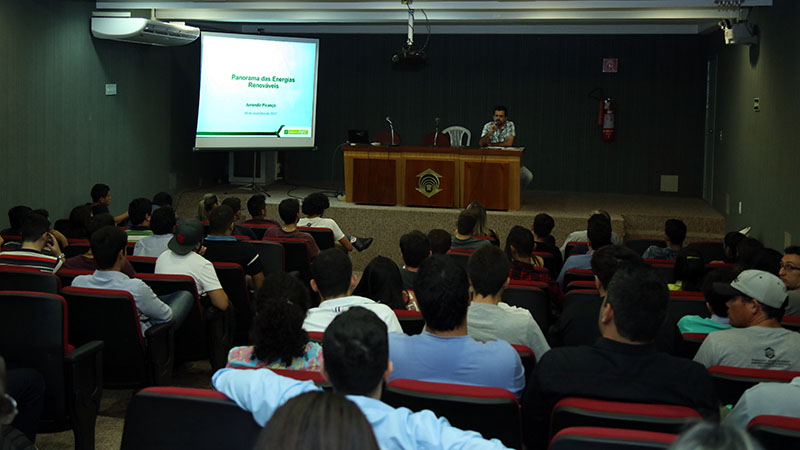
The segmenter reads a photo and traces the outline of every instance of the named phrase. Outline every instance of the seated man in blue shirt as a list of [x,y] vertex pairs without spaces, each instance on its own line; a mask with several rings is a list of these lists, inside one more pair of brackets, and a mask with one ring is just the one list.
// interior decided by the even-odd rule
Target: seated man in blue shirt
[[130,278],[120,271],[126,261],[125,251],[127,243],[127,236],[124,231],[114,226],[110,225],[99,229],[92,234],[90,242],[93,256],[99,268],[91,275],[84,275],[76,277],[71,284],[75,287],[128,291],[132,295],[140,315],[141,329],[143,333],[152,325],[174,320],[176,328],[182,324],[190,312],[195,300],[193,296],[187,291],[180,291],[158,298],[150,287],[138,278]]
[[[323,334],[324,364],[321,374],[332,383],[334,391],[344,394],[359,407],[372,427],[379,445],[383,449],[405,449],[414,448],[437,449],[499,449],[506,448],[497,440],[485,441],[479,433],[453,428],[445,418],[437,418],[431,411],[425,410],[415,413],[405,408],[396,409],[380,401],[384,382],[389,378],[394,367],[388,357],[389,353],[386,324],[372,312],[360,307],[353,307],[334,318]],[[276,409],[294,396],[319,389],[312,381],[300,381],[280,376],[268,369],[247,370],[233,369],[221,369],[211,378],[214,388],[229,397],[245,410],[251,411],[256,422],[262,426],[269,420]]]
[[604,246],[612,243],[612,232],[610,220],[604,214],[594,214],[589,218],[587,226],[587,236],[589,243],[589,251],[585,254],[568,256],[558,276],[557,280],[562,290],[566,287],[564,282],[564,278],[567,270],[572,269],[591,269],[591,262],[592,256],[596,250]]
[[647,259],[670,260],[676,260],[679,252],[681,249],[686,236],[687,230],[686,224],[679,219],[668,219],[665,223],[665,227],[666,247],[661,247],[654,245],[649,246],[642,255],[642,258]]
[[426,325],[422,334],[410,336],[398,333],[390,333],[390,359],[396,364],[391,379],[410,379],[424,381],[504,388],[520,396],[525,386],[524,372],[519,355],[511,345],[504,341],[479,342],[468,336],[467,315],[470,302],[469,283],[466,271],[451,258],[446,256],[433,256],[424,260],[420,266],[415,286],[417,301]]

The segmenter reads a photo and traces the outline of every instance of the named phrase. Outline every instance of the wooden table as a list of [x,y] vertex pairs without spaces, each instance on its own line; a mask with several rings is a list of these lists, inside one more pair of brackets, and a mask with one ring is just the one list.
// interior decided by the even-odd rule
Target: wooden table
[[524,148],[493,149],[405,146],[379,146],[358,145],[343,147],[346,196],[347,201],[366,204],[441,207],[464,207],[473,201],[480,201],[488,210],[520,210],[520,158]]

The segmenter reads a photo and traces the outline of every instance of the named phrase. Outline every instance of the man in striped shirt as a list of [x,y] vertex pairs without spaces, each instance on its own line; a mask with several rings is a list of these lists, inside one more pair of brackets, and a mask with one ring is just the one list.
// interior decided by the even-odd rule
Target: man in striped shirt
[[54,273],[61,267],[64,257],[56,239],[50,232],[50,223],[48,219],[36,213],[29,213],[22,220],[21,229],[22,245],[19,250],[0,252],[0,265],[5,265],[37,268],[44,272]]

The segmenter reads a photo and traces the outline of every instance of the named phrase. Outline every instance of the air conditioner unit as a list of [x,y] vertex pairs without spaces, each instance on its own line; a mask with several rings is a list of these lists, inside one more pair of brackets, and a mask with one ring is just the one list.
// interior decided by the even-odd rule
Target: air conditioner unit
[[181,24],[164,22],[152,19],[128,17],[91,17],[91,31],[93,36],[100,39],[106,39],[161,46],[171,46],[184,45],[194,41],[200,36],[200,28],[188,26]]

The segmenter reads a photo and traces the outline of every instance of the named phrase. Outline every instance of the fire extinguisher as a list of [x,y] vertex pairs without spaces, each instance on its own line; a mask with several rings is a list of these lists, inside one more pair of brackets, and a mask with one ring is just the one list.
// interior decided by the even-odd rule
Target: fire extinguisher
[[602,126],[602,140],[608,142],[613,141],[615,134],[615,112],[614,103],[611,98],[607,98],[601,102],[601,109],[599,117],[598,124]]

